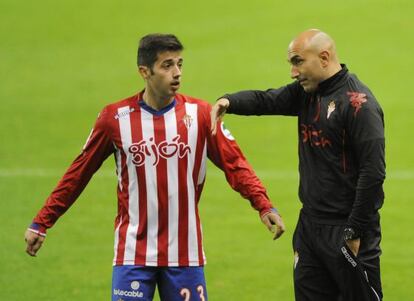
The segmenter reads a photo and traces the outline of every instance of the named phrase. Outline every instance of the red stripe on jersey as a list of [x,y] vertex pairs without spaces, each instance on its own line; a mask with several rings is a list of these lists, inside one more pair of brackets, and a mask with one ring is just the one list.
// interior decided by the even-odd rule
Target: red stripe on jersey
[[[179,266],[189,266],[188,247],[188,196],[187,177],[188,159],[186,155],[182,158],[178,158],[178,184],[179,212],[178,221],[179,219],[178,236],[178,250]],[[188,138],[187,136],[188,132],[183,122],[184,115],[186,114],[184,105],[177,106],[176,107],[177,132],[180,136],[180,141],[186,145],[188,144]]]
[[[157,181],[161,185],[157,185],[158,207],[158,259],[158,266],[168,266],[168,182],[167,177],[168,173],[167,168],[167,160],[158,154],[158,164],[156,165]],[[155,141],[154,141],[157,146],[161,146],[159,144],[166,141],[165,121],[164,115],[160,116],[154,116],[154,136]]]
[[[136,238],[135,259],[135,265],[145,265],[146,260],[147,238],[147,194],[146,185],[145,166],[143,165],[141,166],[136,166],[136,170],[138,185],[138,197],[139,222],[137,234]],[[131,129],[132,143],[137,143],[143,140],[142,125],[141,121],[142,119],[141,114],[141,110],[138,110],[135,114],[131,114]]]

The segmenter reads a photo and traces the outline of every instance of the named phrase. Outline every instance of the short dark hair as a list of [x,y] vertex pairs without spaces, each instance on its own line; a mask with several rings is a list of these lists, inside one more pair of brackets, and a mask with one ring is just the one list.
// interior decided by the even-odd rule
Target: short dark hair
[[137,64],[138,66],[142,65],[147,67],[152,68],[157,59],[159,53],[167,51],[181,51],[185,48],[183,46],[176,36],[172,34],[162,34],[156,33],[154,34],[149,34],[141,38],[138,49],[137,58]]

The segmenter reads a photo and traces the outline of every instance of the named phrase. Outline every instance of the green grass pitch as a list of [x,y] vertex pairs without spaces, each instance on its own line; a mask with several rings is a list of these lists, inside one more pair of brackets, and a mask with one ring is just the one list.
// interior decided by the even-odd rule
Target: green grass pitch
[[[114,164],[112,158],[107,161],[72,208],[53,228],[37,258],[32,258],[25,254],[24,231],[64,171],[80,150],[100,109],[106,104],[133,94],[144,86],[134,65],[138,38],[150,32],[173,32],[180,38],[186,47],[182,93],[213,101],[223,93],[247,89],[266,89],[290,82],[286,51],[288,43],[298,33],[309,28],[320,28],[335,37],[340,59],[371,88],[383,107],[386,119],[387,161],[386,200],[382,210],[383,242],[382,271],[383,289],[387,300],[412,300],[414,293],[414,235],[412,230],[414,165],[413,152],[414,104],[411,90],[414,66],[413,52],[414,4],[408,0],[384,1],[353,0],[347,1],[246,1],[200,1],[80,0],[42,1],[2,0],[0,4],[0,204],[1,236],[0,257],[0,300],[109,300],[113,243],[113,221],[116,211]],[[222,173],[210,164],[205,188],[200,207],[208,262],[206,272],[209,297],[212,301],[242,300],[293,300],[292,268],[293,260],[291,241],[300,206],[297,196],[297,140],[295,119],[282,117],[242,117],[226,116],[226,123],[266,186],[269,194],[279,208],[287,225],[287,233],[275,243],[247,202],[229,188]]]

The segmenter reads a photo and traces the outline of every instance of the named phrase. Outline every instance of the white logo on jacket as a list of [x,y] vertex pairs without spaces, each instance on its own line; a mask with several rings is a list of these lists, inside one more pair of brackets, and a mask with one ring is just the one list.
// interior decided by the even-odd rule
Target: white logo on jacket
[[228,140],[234,141],[235,139],[230,132],[225,126],[223,122],[222,121],[220,127],[223,134]]

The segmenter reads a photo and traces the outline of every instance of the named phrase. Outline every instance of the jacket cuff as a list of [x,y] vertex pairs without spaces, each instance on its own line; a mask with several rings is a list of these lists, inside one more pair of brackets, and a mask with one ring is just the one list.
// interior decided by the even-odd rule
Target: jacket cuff
[[268,214],[271,213],[275,213],[280,215],[277,209],[275,208],[264,208],[266,209],[262,209],[260,212],[260,217],[262,218]]
[[28,230],[41,236],[46,237],[46,231],[47,231],[45,227],[40,225],[36,223],[32,223],[28,228]]

